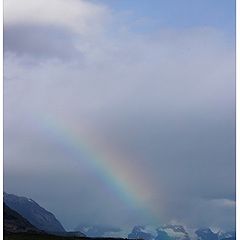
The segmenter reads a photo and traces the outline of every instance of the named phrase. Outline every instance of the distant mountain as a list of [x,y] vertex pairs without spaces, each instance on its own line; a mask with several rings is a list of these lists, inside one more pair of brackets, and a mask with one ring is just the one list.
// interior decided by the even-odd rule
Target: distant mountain
[[158,230],[157,228],[157,235],[155,239],[156,240],[171,240],[171,237],[163,230],[159,228]]
[[4,192],[4,201],[6,205],[17,212],[29,221],[32,225],[41,230],[48,232],[65,232],[65,230],[61,224],[52,213],[46,210],[31,199],[24,197],[20,197],[13,194],[9,194]]
[[128,238],[134,239],[155,240],[189,240],[193,239],[202,240],[236,240],[236,235],[235,231],[227,232],[219,232],[215,233],[209,228],[201,228],[195,231],[195,237],[194,235],[190,235],[184,227],[180,225],[174,225],[168,224],[162,226],[158,228],[156,228],[149,226],[135,226],[132,231],[132,232],[128,234]]
[[122,231],[120,230],[122,229],[110,226],[98,225],[94,225],[80,224],[82,225],[78,225],[75,229],[77,231],[79,231],[84,234],[88,237],[102,237],[113,236],[115,237],[117,232],[118,233]]
[[229,239],[235,238],[236,240],[236,232],[235,231],[231,231],[223,232],[219,231],[221,232],[218,232],[218,239],[220,240],[227,239],[231,240]]
[[130,234],[128,234],[128,238],[131,239],[137,239],[152,240],[154,239],[154,235],[151,232],[147,231],[146,227],[144,226],[135,226]]
[[136,239],[153,240],[190,240],[189,234],[187,232],[182,225],[164,225],[158,228],[154,228],[149,226],[135,226],[132,231],[128,236],[128,238]]
[[165,232],[170,239],[177,240],[190,240],[189,234],[187,232],[183,226],[179,225],[173,225],[167,224],[169,225],[164,225],[161,227],[157,229],[158,233],[158,240],[159,238],[159,232]]
[[148,225],[144,226],[142,225],[138,226],[134,226],[132,230],[125,231],[119,228],[107,226],[92,225],[83,225],[76,226],[75,230],[80,231],[88,237],[119,237],[132,239],[155,240],[193,240],[191,239],[198,240],[236,240],[236,231],[220,232],[214,232],[209,228],[202,228],[198,229],[194,232],[193,228],[188,232],[182,225],[168,224],[163,225],[159,227],[156,227]]
[[214,233],[210,228],[202,228],[204,229],[199,229],[196,231],[195,232],[198,238],[198,240],[218,240],[218,233]]
[[5,204],[3,206],[3,217],[4,233],[6,234],[11,233],[30,232],[35,233],[39,233],[40,231],[30,223],[23,217],[18,213],[10,208]]

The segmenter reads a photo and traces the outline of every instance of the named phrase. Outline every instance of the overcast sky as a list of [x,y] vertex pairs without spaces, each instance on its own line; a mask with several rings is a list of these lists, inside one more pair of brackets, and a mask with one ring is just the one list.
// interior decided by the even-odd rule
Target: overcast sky
[[[170,1],[124,0],[50,0],[4,0],[4,187],[7,192],[30,197],[55,214],[67,230],[79,224],[105,224],[124,228],[139,224],[151,224],[158,225],[174,221],[193,228],[209,226],[226,230],[235,228],[235,111],[235,6],[233,0]],[[95,160],[81,152],[82,147],[77,145],[88,145],[88,151],[104,156],[111,167],[101,164],[98,168]],[[131,196],[131,201],[125,200],[117,186],[124,181],[126,187],[122,192]],[[68,134],[70,128],[74,134],[74,138]],[[113,177],[106,180],[106,172]]]

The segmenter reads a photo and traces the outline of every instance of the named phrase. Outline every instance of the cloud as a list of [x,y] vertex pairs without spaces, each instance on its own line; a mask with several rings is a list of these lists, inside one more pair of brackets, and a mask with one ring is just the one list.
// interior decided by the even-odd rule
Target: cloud
[[23,24],[38,25],[46,25],[61,26],[75,32],[82,34],[88,34],[94,31],[101,31],[102,25],[106,17],[108,11],[105,6],[93,4],[88,1],[71,0],[67,1],[61,0],[54,0],[50,2],[46,0],[39,0],[37,3],[30,0],[24,0],[20,2],[16,0],[8,0],[4,2],[4,24],[7,25]]
[[[5,51],[9,51],[19,55],[26,55],[34,59],[30,59],[39,61],[43,58],[49,57],[57,59],[81,58],[81,50],[78,45],[80,40],[85,39],[85,43],[87,42],[85,38],[94,38],[99,37],[104,31],[111,16],[111,11],[105,6],[90,3],[89,1],[69,0],[71,1],[58,0],[49,2],[45,0],[41,0],[37,3],[27,0],[21,1],[9,0],[4,3],[4,26],[5,30],[4,35],[4,47]],[[18,40],[16,43],[16,37]]]
[[[146,203],[163,221],[180,220],[193,226],[206,225],[216,225],[227,228],[234,225],[235,177],[235,55],[233,45],[228,42],[225,34],[213,28],[180,29],[161,29],[147,34],[131,31],[125,21],[123,26],[118,27],[110,9],[104,6],[84,1],[43,1],[34,2],[26,0],[24,5],[18,1],[7,0],[5,4],[5,17],[4,76],[5,80],[4,101],[4,131],[5,187],[7,191],[29,196],[55,212],[68,229],[85,222],[112,224],[113,218],[119,226],[150,223],[140,209],[133,209],[127,205],[100,180],[94,170],[80,158],[76,160],[70,150],[66,149],[44,125],[42,118],[49,115],[78,131],[83,132],[83,138],[90,139],[90,144],[97,139],[126,157],[122,159],[123,164],[138,169],[138,176],[152,184],[148,189],[143,190],[151,194]],[[66,203],[71,207],[63,209]]]
[[[48,26],[37,26],[28,24],[30,25],[15,25],[7,27],[4,34],[4,48],[6,52],[13,52],[17,55],[31,57],[38,61],[41,59],[48,58],[67,59],[77,57],[81,60],[81,54],[75,46],[74,43],[74,34],[63,29],[58,27]],[[16,43],[16,38],[18,40]]]
[[235,200],[225,199],[213,199],[212,202],[213,204],[220,205],[220,206],[228,208],[228,207],[231,208],[235,208],[236,204],[236,201]]

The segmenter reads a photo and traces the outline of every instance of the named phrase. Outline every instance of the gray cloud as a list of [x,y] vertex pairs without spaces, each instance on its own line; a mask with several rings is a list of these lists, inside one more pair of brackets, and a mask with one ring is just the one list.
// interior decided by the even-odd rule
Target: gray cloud
[[54,58],[67,59],[75,57],[81,58],[81,55],[74,45],[74,34],[70,31],[63,28],[53,26],[43,25],[15,25],[5,26],[4,37],[4,52],[12,52],[20,56],[24,56],[31,57],[34,59],[40,60],[44,58]]

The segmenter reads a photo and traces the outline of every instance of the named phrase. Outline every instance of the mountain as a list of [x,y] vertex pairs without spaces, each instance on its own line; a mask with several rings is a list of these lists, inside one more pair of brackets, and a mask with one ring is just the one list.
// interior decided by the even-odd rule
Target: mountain
[[3,204],[3,221],[4,229],[3,227],[4,233],[3,238],[6,240],[41,240],[74,240],[78,239],[79,240],[125,240],[127,239],[119,238],[106,237],[104,238],[86,238],[86,236],[79,232],[57,232],[56,234],[52,234],[42,231],[38,229],[34,226],[27,220],[18,213],[10,208],[4,203]]
[[4,201],[6,205],[17,212],[29,221],[32,225],[41,230],[48,232],[65,232],[65,230],[61,224],[52,213],[46,210],[31,199],[24,197],[20,197],[13,194],[9,194],[4,192]]
[[236,232],[235,231],[231,231],[223,232],[219,231],[221,232],[218,232],[218,239],[220,240],[227,239],[231,240],[229,239],[235,238],[236,240]]
[[3,218],[4,232],[5,234],[12,233],[27,232],[38,233],[41,232],[28,221],[18,213],[10,208],[5,204],[3,206]]
[[157,230],[157,235],[155,239],[156,240],[171,240],[171,238],[164,230],[158,229]]
[[219,232],[215,233],[209,228],[201,228],[195,231],[195,234],[189,233],[183,226],[179,225],[178,225],[167,224],[157,228],[149,226],[135,226],[132,230],[132,232],[128,234],[128,238],[132,239],[132,238],[136,239],[153,240],[189,240],[193,239],[202,240],[236,240],[236,235],[235,231],[223,232]]
[[135,226],[132,231],[128,236],[128,238],[142,239],[147,240],[190,240],[189,234],[187,232],[182,225],[164,225],[158,228],[154,228],[149,226]]
[[152,240],[154,239],[154,235],[150,232],[147,230],[145,226],[135,226],[130,234],[128,234],[128,238],[131,239],[137,239]]
[[167,224],[169,225],[164,225],[161,227],[157,229],[158,233],[158,234],[157,238],[160,239],[159,232],[162,237],[163,232],[167,234],[168,238],[176,240],[190,240],[189,234],[187,232],[183,226],[179,225],[173,225]]
[[201,228],[203,229],[199,229],[196,231],[195,232],[198,238],[198,240],[218,240],[218,234],[213,232],[210,228]]
[[121,231],[121,229],[119,228],[114,227],[110,226],[98,225],[94,225],[80,224],[82,225],[78,225],[75,229],[77,231],[79,231],[84,234],[88,237],[105,237],[112,236],[116,237]]

